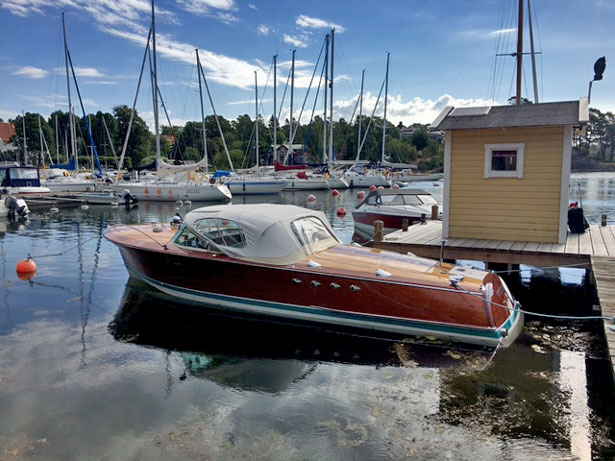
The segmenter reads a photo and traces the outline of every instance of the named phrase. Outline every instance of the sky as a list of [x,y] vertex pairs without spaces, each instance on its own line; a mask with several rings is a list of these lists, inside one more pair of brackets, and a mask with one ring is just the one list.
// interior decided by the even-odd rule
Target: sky
[[[385,75],[386,55],[390,53],[387,117],[393,124],[431,123],[444,107],[505,104],[514,91],[514,57],[495,57],[496,53],[513,53],[516,49],[517,0],[389,0],[380,2],[304,0],[300,2],[263,0],[159,0],[156,4],[156,20],[159,88],[173,125],[201,119],[195,53],[197,47],[217,112],[230,120],[244,113],[254,117],[254,71],[258,73],[260,114],[268,119],[273,111],[272,56],[278,54],[277,100],[280,105],[289,73],[292,49],[296,51],[294,114],[298,118],[326,33],[335,28],[334,71],[334,118],[351,119],[360,92],[361,70],[365,70],[363,114],[372,114]],[[0,0],[0,118],[8,120],[22,111],[48,114],[56,110],[68,110],[61,15],[65,10],[68,45],[86,112],[109,111],[118,104],[132,105],[151,20],[151,4],[145,0]],[[540,102],[573,100],[586,95],[596,59],[606,55],[607,67],[603,80],[593,85],[591,106],[604,111],[615,111],[615,67],[611,72],[611,57],[615,56],[615,0],[532,0],[538,88]],[[151,87],[146,74],[137,103],[138,112],[151,126],[153,119]],[[529,54],[524,57],[523,96],[534,100]],[[314,102],[315,84],[306,102],[300,122],[309,122]],[[281,116],[288,118],[290,89],[286,91]],[[373,113],[383,116],[383,97]],[[204,95],[206,116],[212,113],[212,106]],[[526,25],[524,52],[531,51]],[[322,114],[321,92],[315,114]],[[318,82],[322,68],[320,64],[314,82]],[[166,124],[166,116],[161,112],[161,124]],[[78,101],[72,86],[73,105]]]

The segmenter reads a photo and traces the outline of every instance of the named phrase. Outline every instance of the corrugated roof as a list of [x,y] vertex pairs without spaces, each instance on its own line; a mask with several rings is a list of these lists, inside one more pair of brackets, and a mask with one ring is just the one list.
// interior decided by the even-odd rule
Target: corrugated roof
[[475,129],[509,127],[542,126],[576,125],[587,122],[588,114],[585,114],[586,106],[583,101],[569,101],[548,103],[499,106],[492,106],[488,112],[483,115],[454,115],[450,107],[445,108],[446,115],[438,117],[431,127],[432,129],[445,130]]
[[8,144],[13,136],[17,136],[16,135],[15,127],[13,123],[7,123],[1,122],[0,125],[0,138],[3,142]]

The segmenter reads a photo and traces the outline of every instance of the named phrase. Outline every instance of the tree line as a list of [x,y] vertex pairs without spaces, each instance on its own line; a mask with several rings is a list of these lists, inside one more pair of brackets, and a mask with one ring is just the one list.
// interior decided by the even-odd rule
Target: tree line
[[[4,153],[4,160],[23,160],[23,120],[30,163],[37,165],[49,164],[45,143],[53,162],[66,163],[72,151],[68,112],[58,110],[46,117],[36,113],[26,113],[10,120],[15,126],[17,135],[13,141],[18,147],[16,151]],[[246,168],[256,164],[254,119],[245,113],[232,120],[221,117],[207,116],[205,120],[205,133],[207,152],[210,164],[219,169],[230,168],[220,131],[221,129],[232,161],[236,168]],[[397,127],[387,121],[386,157],[392,162],[414,163],[424,170],[442,168],[443,146],[430,137],[425,125],[413,125],[414,133],[411,138],[402,138]],[[359,130],[358,120],[351,123],[342,118],[334,123],[333,138],[334,152],[337,160],[351,160],[355,158],[359,143],[363,143],[360,160],[376,161],[380,159],[382,143],[382,118],[376,117],[372,118],[370,129],[366,134],[366,128],[370,123],[370,117],[362,117],[361,122],[361,142],[358,138]],[[95,146],[102,165],[108,168],[115,168],[125,140],[132,110],[124,104],[113,108],[111,113],[98,112],[88,115]],[[199,161],[203,154],[203,125],[201,121],[189,121],[183,126],[164,126],[161,130],[161,155],[170,161]],[[128,168],[142,166],[152,162],[155,157],[155,137],[141,117],[136,113],[127,146],[124,166]],[[311,124],[292,124],[296,130],[292,144],[303,144],[309,162],[318,163],[323,161],[323,119],[317,115]],[[259,161],[260,165],[272,162],[274,121],[272,116],[269,120],[259,118]],[[84,118],[74,117],[76,137],[75,149],[78,154],[80,166],[91,168],[91,146]],[[289,121],[285,120],[277,129],[277,144],[287,143],[289,138]],[[39,120],[44,141],[42,146],[39,131]]]
[[573,153],[573,169],[581,170],[588,169],[598,170],[603,169],[613,169],[615,160],[615,116],[613,112],[608,112],[604,113],[594,108],[590,108],[590,119],[585,130],[577,135],[575,141],[575,150]]

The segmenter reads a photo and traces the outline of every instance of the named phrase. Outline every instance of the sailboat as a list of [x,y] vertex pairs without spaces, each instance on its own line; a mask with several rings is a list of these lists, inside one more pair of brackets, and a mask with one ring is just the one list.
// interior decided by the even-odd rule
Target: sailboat
[[[391,181],[380,172],[369,170],[366,163],[360,163],[359,158],[360,154],[365,137],[359,143],[355,165],[345,172],[344,177],[351,188],[358,187],[367,187],[376,186],[391,187]],[[384,155],[386,143],[386,125],[387,121],[386,117],[388,90],[389,59],[390,53],[387,53],[387,60],[384,86],[385,86],[383,129],[382,148],[380,161],[384,164]],[[361,109],[362,107],[363,77],[362,73],[361,96]],[[366,136],[369,129],[369,124],[365,134]],[[377,101],[373,111],[375,111],[378,101]],[[359,120],[362,116],[362,113],[359,113]],[[360,130],[359,132],[359,140],[360,138]]]
[[[231,191],[233,195],[255,195],[276,194],[282,191],[287,186],[287,181],[283,179],[279,179],[271,177],[263,177],[259,174],[253,175],[237,175],[233,174],[227,178],[225,183]],[[255,78],[255,154],[256,160],[255,171],[259,173],[259,131],[258,88],[257,71],[254,72]],[[224,136],[221,131],[221,136]]]
[[[128,191],[131,195],[141,201],[162,201],[171,202],[179,200],[202,201],[229,201],[232,197],[230,190],[223,184],[218,184],[212,179],[208,181],[190,174],[203,166],[207,171],[207,159],[206,144],[204,144],[204,155],[202,160],[193,165],[172,165],[165,162],[161,156],[161,149],[159,119],[159,92],[157,76],[157,61],[154,0],[151,1],[152,19],[151,35],[153,70],[152,68],[153,84],[152,90],[153,96],[156,145],[156,179],[132,182],[116,183],[110,187],[117,192]],[[123,159],[130,130],[125,141],[120,164]],[[145,51],[146,56],[149,49],[149,39]],[[139,83],[140,84],[144,66],[142,65]],[[133,117],[135,111],[133,104]]]
[[[331,33],[326,35],[325,44],[326,49],[324,66],[325,70],[324,113],[325,125],[323,131],[323,163],[328,164],[328,172],[324,173],[308,173],[304,171],[286,177],[289,181],[285,190],[312,190],[335,189],[343,189],[348,188],[348,184],[343,178],[336,176],[330,174],[332,163],[333,147],[332,138],[328,146],[326,135],[327,129],[326,125],[327,115],[327,86],[331,94],[331,98],[330,113],[331,117],[330,130],[332,137],[333,64],[333,58],[329,62],[329,53],[331,49],[331,56],[333,55],[334,29]],[[291,91],[289,125],[289,133],[288,152],[291,152],[294,138],[297,130],[294,126],[293,117],[294,72],[295,64],[295,50],[293,50],[291,72]],[[331,74],[329,80],[329,63],[331,67]],[[329,146],[329,154],[326,153]]]

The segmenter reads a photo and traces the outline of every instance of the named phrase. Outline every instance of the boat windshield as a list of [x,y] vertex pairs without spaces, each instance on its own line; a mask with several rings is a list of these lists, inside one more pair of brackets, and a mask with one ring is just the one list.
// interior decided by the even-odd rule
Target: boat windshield
[[423,203],[424,204],[429,205],[438,204],[438,202],[430,195],[419,195],[418,197]]
[[330,239],[335,239],[335,238],[321,220],[315,217],[306,217],[292,221],[291,228],[302,246],[310,246],[318,242]]
[[10,175],[11,179],[38,179],[38,170],[35,168],[11,168]]
[[204,218],[194,222],[194,228],[197,232],[210,240],[217,245],[221,245],[229,247],[240,248],[245,247],[246,243],[246,240],[241,228],[237,222],[230,220],[218,218]]
[[200,249],[209,250],[209,244],[186,227],[183,227],[174,239],[174,243],[181,246]]

